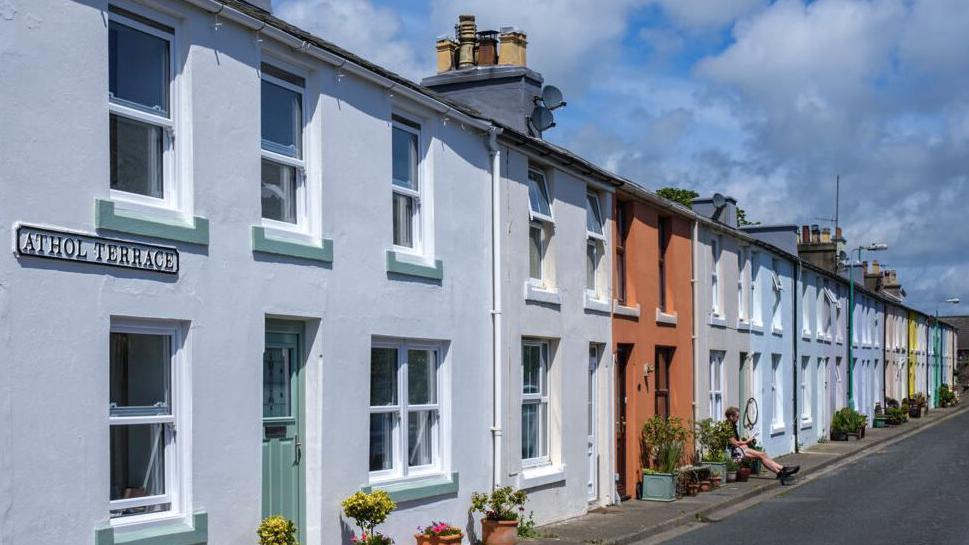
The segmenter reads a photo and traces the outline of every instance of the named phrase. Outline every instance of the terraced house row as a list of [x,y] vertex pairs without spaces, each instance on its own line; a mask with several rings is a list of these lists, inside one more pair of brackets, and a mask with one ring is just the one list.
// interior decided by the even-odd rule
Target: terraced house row
[[517,28],[478,32],[471,17],[461,17],[455,37],[437,41],[438,72],[418,85],[272,16],[267,0],[16,1],[0,22],[2,59],[0,231],[12,241],[12,251],[0,258],[0,410],[0,541],[85,544],[245,544],[265,514],[282,513],[296,522],[303,544],[348,543],[351,529],[341,517],[340,500],[357,490],[387,489],[400,506],[382,528],[401,542],[428,520],[467,522],[470,494],[504,484],[527,490],[537,523],[565,519],[634,496],[641,477],[640,429],[654,415],[720,419],[727,405],[737,405],[772,456],[786,453],[824,438],[834,410],[850,404],[869,415],[877,402],[926,393],[952,381],[956,331],[904,303],[892,272],[856,267],[853,285],[838,264],[842,235],[791,226],[737,226],[736,202],[719,194],[684,207],[542,139],[533,110],[545,82],[526,62],[527,36]]

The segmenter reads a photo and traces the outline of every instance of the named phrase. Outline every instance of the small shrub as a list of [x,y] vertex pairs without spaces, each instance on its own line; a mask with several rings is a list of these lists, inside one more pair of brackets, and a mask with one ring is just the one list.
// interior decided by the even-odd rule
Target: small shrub
[[418,527],[418,533],[429,536],[442,536],[461,535],[462,531],[458,528],[444,522],[437,522],[433,521],[427,526],[422,528]]
[[660,416],[654,416],[644,424],[641,436],[641,445],[644,462],[644,467],[652,472],[669,473],[674,473],[680,464],[689,432],[683,425],[682,420],[677,417],[664,418]]
[[471,498],[471,512],[481,512],[486,519],[504,521],[520,520],[520,513],[524,511],[524,506],[527,499],[527,492],[520,490],[516,490],[511,487],[500,487],[489,493],[473,492]]
[[296,534],[297,528],[293,521],[279,515],[273,515],[263,519],[257,531],[260,545],[298,545]]
[[344,500],[341,504],[345,515],[349,518],[353,519],[362,532],[360,536],[353,536],[353,543],[359,545],[391,545],[393,540],[374,531],[376,526],[382,523],[397,506],[386,491],[376,490],[369,493],[357,492]]

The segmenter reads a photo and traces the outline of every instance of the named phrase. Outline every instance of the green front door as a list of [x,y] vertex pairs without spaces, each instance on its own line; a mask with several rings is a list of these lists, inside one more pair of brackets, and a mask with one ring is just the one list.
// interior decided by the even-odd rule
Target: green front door
[[303,443],[304,431],[302,423],[303,370],[300,349],[300,334],[293,332],[277,332],[267,327],[263,364],[263,433],[262,510],[263,516],[281,515],[293,521],[298,526],[300,539],[305,542],[304,523],[304,482]]

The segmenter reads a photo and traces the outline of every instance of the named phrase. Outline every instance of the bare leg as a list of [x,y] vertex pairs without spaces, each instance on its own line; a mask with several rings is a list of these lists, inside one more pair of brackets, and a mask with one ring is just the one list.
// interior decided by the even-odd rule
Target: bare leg
[[780,472],[783,467],[772,459],[764,452],[752,450],[748,450],[746,453],[748,457],[760,460],[767,469],[776,474]]

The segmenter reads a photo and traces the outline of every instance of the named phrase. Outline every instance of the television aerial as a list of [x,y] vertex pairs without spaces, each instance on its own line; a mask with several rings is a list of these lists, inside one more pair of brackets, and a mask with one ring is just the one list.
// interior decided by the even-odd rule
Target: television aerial
[[533,100],[535,105],[531,113],[528,117],[529,126],[536,132],[540,134],[546,130],[555,126],[553,110],[557,109],[566,105],[561,91],[557,87],[548,85],[543,88],[540,96],[535,96]]

